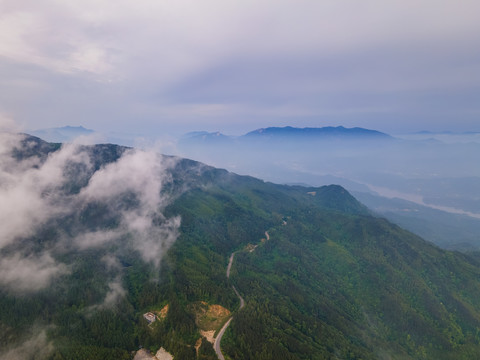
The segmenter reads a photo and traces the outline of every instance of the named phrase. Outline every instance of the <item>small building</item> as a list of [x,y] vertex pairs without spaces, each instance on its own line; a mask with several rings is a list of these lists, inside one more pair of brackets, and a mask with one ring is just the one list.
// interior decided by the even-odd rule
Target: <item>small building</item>
[[146,312],[148,313],[143,314],[143,317],[147,320],[149,324],[153,323],[156,319],[156,315],[151,312]]

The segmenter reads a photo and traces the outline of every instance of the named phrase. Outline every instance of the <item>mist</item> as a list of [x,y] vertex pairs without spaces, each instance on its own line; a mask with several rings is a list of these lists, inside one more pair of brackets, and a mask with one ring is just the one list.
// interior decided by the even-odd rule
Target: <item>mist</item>
[[163,256],[176,239],[181,221],[179,217],[166,217],[162,212],[172,199],[162,191],[165,184],[171,181],[169,171],[175,164],[175,159],[163,157],[154,151],[144,151],[112,146],[85,146],[73,143],[60,146],[46,143],[36,138],[14,132],[1,132],[0,137],[0,219],[2,225],[0,232],[0,287],[18,294],[35,292],[50,287],[54,280],[67,279],[72,270],[68,259],[70,254],[111,246],[115,248],[106,260],[110,278],[104,304],[114,304],[117,299],[125,294],[121,279],[122,273],[115,256],[120,250],[129,249],[158,271]]
[[30,331],[30,336],[17,346],[13,348],[0,350],[0,356],[2,359],[17,360],[33,359],[34,360],[47,358],[53,351],[54,347],[51,341],[48,341],[47,336],[47,332],[48,328],[42,328],[35,324]]
[[[350,136],[338,135],[316,137],[312,135],[295,135],[295,129],[284,135],[285,128],[272,128],[283,133],[264,133],[260,130],[241,136],[230,136],[217,133],[190,133],[179,141],[178,151],[180,155],[237,173],[253,176],[276,183],[315,186],[338,184],[343,186],[352,193],[369,194],[381,198],[407,200],[413,208],[434,209],[480,221],[480,168],[477,163],[480,152],[480,142],[477,134],[440,134],[426,133],[407,136],[387,136],[381,133],[371,137],[360,134]],[[372,197],[362,197],[367,206],[384,216],[389,211],[401,211],[404,217],[407,212],[393,205],[387,209],[384,201],[382,207],[377,206],[378,201],[370,201]],[[451,225],[459,229],[459,238],[451,239],[451,243],[460,242],[467,238],[470,243],[477,227],[462,228],[452,216]],[[418,222],[418,213],[411,212],[412,221]],[[429,240],[439,243],[438,238],[426,235]],[[475,246],[480,246],[480,238],[476,237]]]

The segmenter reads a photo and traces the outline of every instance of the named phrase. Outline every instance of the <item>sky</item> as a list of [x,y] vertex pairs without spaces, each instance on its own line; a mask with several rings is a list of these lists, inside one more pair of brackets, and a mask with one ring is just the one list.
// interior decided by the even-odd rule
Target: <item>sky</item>
[[371,128],[394,134],[425,130],[438,131],[480,131],[480,2],[476,0],[254,0],[190,0],[0,0],[0,118],[13,120],[25,129],[32,130],[78,124],[98,131],[157,136],[168,133],[179,134],[199,130],[216,131],[236,135],[262,127],[288,125],[302,127],[338,126]]

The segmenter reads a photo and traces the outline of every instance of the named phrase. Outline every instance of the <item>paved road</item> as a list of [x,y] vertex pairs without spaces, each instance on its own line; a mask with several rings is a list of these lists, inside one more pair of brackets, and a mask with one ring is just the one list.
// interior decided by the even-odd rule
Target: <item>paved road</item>
[[232,253],[230,259],[229,258],[229,263],[227,267],[226,275],[227,279],[229,278],[230,274],[230,272],[233,261],[235,253],[236,252]]
[[[217,335],[214,342],[214,349],[219,359],[220,360],[224,360],[224,357],[221,351],[220,346],[221,340],[225,332],[233,318],[233,315],[224,325],[220,331]],[[233,262],[235,252],[231,254],[227,268],[226,275],[227,279],[229,278],[230,274],[231,267]],[[245,305],[245,301],[244,300],[240,295],[235,287],[236,286],[232,286],[233,289],[240,301],[240,308],[238,309],[242,309]]]
[[225,360],[220,348],[220,343],[225,331],[227,331],[226,330],[233,318],[232,316],[224,325],[220,331],[215,339],[214,344],[214,348],[219,360]]
[[[214,349],[219,359],[220,360],[225,360],[220,347],[221,340],[225,332],[233,318],[233,315],[224,325],[220,331],[215,339],[214,344]],[[233,252],[230,257],[226,272],[227,279],[229,279],[230,273],[234,258],[235,252]],[[235,287],[235,286],[231,285],[234,291],[240,301],[240,305],[239,310],[245,306],[245,302]],[[265,235],[267,241],[271,239],[267,231],[266,230]]]
[[233,289],[240,301],[240,305],[239,310],[243,308],[245,306],[245,302],[244,300],[240,295],[235,287],[236,286],[232,286]]

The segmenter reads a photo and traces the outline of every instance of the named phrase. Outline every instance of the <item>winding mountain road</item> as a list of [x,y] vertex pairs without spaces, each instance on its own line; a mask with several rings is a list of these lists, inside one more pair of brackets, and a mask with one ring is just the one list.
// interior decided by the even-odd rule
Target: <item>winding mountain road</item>
[[[221,351],[220,344],[222,338],[226,330],[230,324],[233,318],[233,315],[223,326],[217,335],[214,341],[214,349],[219,359],[220,360],[225,360],[225,359]],[[234,260],[235,252],[233,252],[230,257],[226,272],[227,279],[229,279],[230,275],[231,268]],[[240,305],[239,310],[240,310],[245,306],[245,302],[233,284],[232,286],[233,290],[240,301]],[[265,231],[266,241],[270,240],[269,232]]]
[[238,292],[236,288],[234,287],[236,286],[232,286],[233,289],[240,301],[240,305],[239,310],[240,310],[245,306],[245,302],[244,300]]
[[[223,326],[217,335],[214,342],[214,349],[219,359],[220,360],[225,360],[225,359],[221,351],[220,344],[222,338],[225,332],[233,318],[233,315]],[[227,268],[226,275],[227,279],[229,279],[231,267],[234,259],[235,252],[231,254]],[[236,288],[232,284],[232,287],[235,293],[239,299],[240,301],[240,305],[239,310],[243,308],[245,306],[245,302],[243,298],[241,297]]]
[[220,331],[215,339],[214,344],[214,349],[219,359],[220,360],[225,360],[220,348],[220,343],[223,336],[226,330],[233,318],[232,316],[224,325]]
[[230,257],[228,266],[227,267],[226,275],[227,279],[229,279],[231,267],[232,265],[235,253],[236,252],[232,253]]

